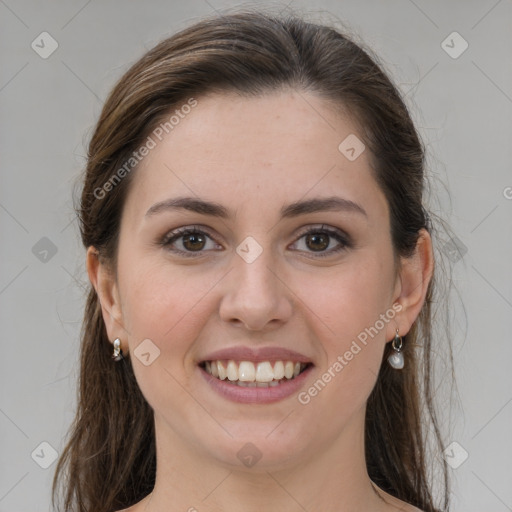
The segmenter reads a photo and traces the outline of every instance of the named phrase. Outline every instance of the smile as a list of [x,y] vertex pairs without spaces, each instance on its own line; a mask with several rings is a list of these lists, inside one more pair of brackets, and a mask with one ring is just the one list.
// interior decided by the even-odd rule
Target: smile
[[215,360],[203,362],[201,366],[208,374],[222,381],[227,381],[235,385],[243,387],[258,387],[263,388],[279,386],[282,382],[292,380],[301,374],[310,364],[293,361],[260,361],[255,363],[251,361]]
[[228,359],[210,359],[199,364],[198,369],[210,389],[216,394],[230,401],[248,404],[266,404],[276,402],[296,395],[304,385],[314,367],[313,363],[293,360],[262,360],[256,361]]

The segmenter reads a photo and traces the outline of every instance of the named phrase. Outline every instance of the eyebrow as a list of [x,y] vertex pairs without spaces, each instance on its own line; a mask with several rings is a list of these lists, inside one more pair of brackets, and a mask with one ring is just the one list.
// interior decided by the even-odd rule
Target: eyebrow
[[[368,216],[363,207],[353,201],[343,198],[335,196],[330,197],[316,198],[296,202],[283,206],[280,211],[281,218],[291,218],[310,213],[333,211],[353,213],[357,213],[367,218]],[[226,219],[231,217],[230,211],[225,207],[217,203],[200,199],[195,197],[176,197],[159,202],[150,207],[144,216],[148,217],[166,211],[174,211],[182,209],[205,215]]]

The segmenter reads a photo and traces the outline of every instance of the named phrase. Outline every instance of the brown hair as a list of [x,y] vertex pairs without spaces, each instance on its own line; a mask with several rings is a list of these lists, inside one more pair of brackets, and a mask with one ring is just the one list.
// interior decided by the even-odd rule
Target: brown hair
[[[305,21],[302,17],[249,10],[207,18],[164,40],[140,58],[117,83],[105,103],[90,144],[79,213],[82,240],[85,247],[95,246],[102,261],[114,267],[122,209],[134,169],[102,196],[97,191],[120,169],[173,108],[206,92],[234,91],[242,95],[259,95],[282,88],[313,92],[349,112],[360,125],[362,138],[370,152],[375,179],[386,195],[390,210],[391,239],[396,258],[412,255],[422,228],[432,232],[431,218],[423,207],[425,151],[400,93],[368,50],[334,28]],[[58,496],[59,483],[64,485],[63,502],[65,511],[110,512],[133,505],[147,495],[154,487],[156,464],[153,412],[140,391],[129,358],[114,364],[97,294],[91,286],[86,304],[81,344],[79,393],[76,415],[67,443],[58,463],[53,484],[53,504]],[[443,447],[432,398],[432,302],[437,282],[435,270],[422,310],[409,333],[403,339],[407,364],[402,371],[393,371],[385,361],[392,350],[388,343],[376,384],[368,400],[365,433],[367,469],[370,477],[381,489],[427,512],[437,512],[427,468],[427,429],[433,434],[437,451]],[[448,511],[448,483],[446,463],[441,457],[441,508]],[[422,355],[418,356],[416,346],[422,346]]]

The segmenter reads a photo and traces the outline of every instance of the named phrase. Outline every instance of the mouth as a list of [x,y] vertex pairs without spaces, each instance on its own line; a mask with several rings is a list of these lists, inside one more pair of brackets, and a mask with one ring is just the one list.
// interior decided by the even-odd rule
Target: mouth
[[315,365],[311,358],[298,352],[277,345],[262,347],[253,347],[241,345],[224,348],[204,356],[196,362],[197,367],[209,389],[219,396],[230,401],[248,404],[266,404],[283,400],[291,397],[296,394],[307,381]]
[[255,362],[246,360],[238,361],[232,359],[228,360],[224,359],[202,361],[199,366],[205,373],[218,380],[236,386],[250,388],[264,388],[279,387],[286,383],[295,379],[312,366],[312,363],[292,360],[259,361]]

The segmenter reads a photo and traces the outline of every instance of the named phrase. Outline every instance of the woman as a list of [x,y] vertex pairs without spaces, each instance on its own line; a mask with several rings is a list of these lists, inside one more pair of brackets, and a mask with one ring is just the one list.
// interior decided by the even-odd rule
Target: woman
[[[54,493],[64,484],[64,510],[99,512],[316,510],[439,511],[427,477],[426,420],[442,448],[430,390],[431,314],[434,279],[432,227],[423,204],[424,154],[417,132],[396,88],[368,54],[338,31],[296,18],[244,12],[203,20],[157,45],[132,66],[110,93],[91,141],[79,213],[91,287],[86,307],[82,342],[78,409],[68,443],[55,472]],[[444,499],[441,509],[448,510],[446,469],[443,464]]]

